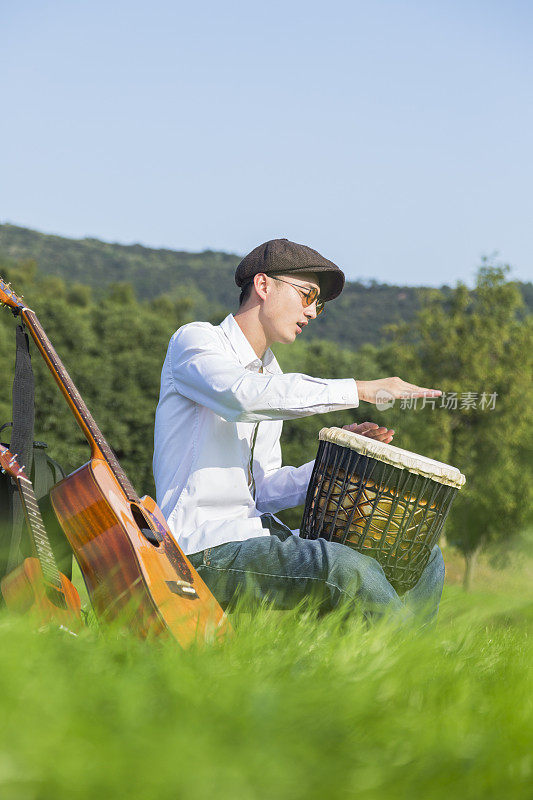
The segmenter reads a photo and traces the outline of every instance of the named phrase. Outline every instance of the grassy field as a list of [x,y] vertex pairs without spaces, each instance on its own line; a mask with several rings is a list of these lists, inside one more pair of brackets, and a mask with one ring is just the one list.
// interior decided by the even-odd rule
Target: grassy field
[[[344,623],[338,614],[317,619],[311,611],[276,613],[266,608],[253,615],[237,615],[235,637],[225,645],[181,652],[174,646],[139,642],[122,633],[89,629],[77,638],[57,630],[34,633],[24,619],[0,616],[2,715],[0,755],[0,799],[37,800],[52,798],[187,798],[191,800],[250,798],[388,798],[533,798],[533,640],[533,598],[530,561],[517,556],[515,562],[499,572],[483,561],[476,590],[466,596],[454,582],[447,584],[437,627],[423,632],[382,624],[369,629],[354,619]],[[448,554],[452,582],[456,556]]]

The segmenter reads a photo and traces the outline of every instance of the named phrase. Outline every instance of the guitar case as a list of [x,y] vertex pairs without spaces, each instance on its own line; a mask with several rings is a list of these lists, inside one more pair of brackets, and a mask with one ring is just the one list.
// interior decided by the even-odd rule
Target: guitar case
[[[16,349],[15,372],[13,384],[13,421],[0,426],[0,432],[12,427],[10,444],[5,444],[24,467],[32,482],[43,520],[60,571],[70,578],[72,571],[72,552],[52,509],[49,496],[50,489],[65,476],[64,469],[46,453],[47,443],[34,440],[34,379],[27,336],[22,325],[16,327]],[[10,477],[0,473],[0,579],[10,572],[26,558],[32,555],[31,540],[26,528],[22,506],[18,490]]]

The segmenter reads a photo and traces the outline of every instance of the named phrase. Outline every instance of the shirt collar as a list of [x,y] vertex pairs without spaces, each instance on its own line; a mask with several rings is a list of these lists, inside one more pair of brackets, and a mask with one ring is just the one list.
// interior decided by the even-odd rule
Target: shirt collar
[[258,357],[253,348],[236,321],[233,314],[229,314],[222,322],[219,326],[227,337],[241,364],[245,367],[262,367],[267,371],[271,371],[269,368],[275,360],[272,352],[269,348],[265,353],[262,360]]

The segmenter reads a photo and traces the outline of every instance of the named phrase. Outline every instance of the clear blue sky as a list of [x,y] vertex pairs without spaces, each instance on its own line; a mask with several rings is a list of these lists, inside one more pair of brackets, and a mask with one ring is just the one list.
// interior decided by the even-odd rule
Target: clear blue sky
[[204,1],[184,3],[173,0],[65,0],[0,2],[1,41],[0,220],[63,235],[190,250],[217,249],[243,254],[262,241],[283,236],[313,246],[343,267],[349,277],[429,286],[472,279],[481,255],[494,253],[513,266],[515,278],[533,279],[533,4],[527,1],[355,2]]

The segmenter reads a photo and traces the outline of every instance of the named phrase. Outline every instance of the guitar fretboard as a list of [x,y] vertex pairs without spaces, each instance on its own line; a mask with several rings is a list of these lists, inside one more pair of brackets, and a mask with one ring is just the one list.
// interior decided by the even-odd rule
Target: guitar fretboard
[[39,508],[33,489],[31,482],[24,476],[18,476],[17,481],[24,508],[28,522],[30,532],[41,566],[45,580],[57,588],[61,590],[61,584],[60,575],[56,564],[55,559],[42,519]]

